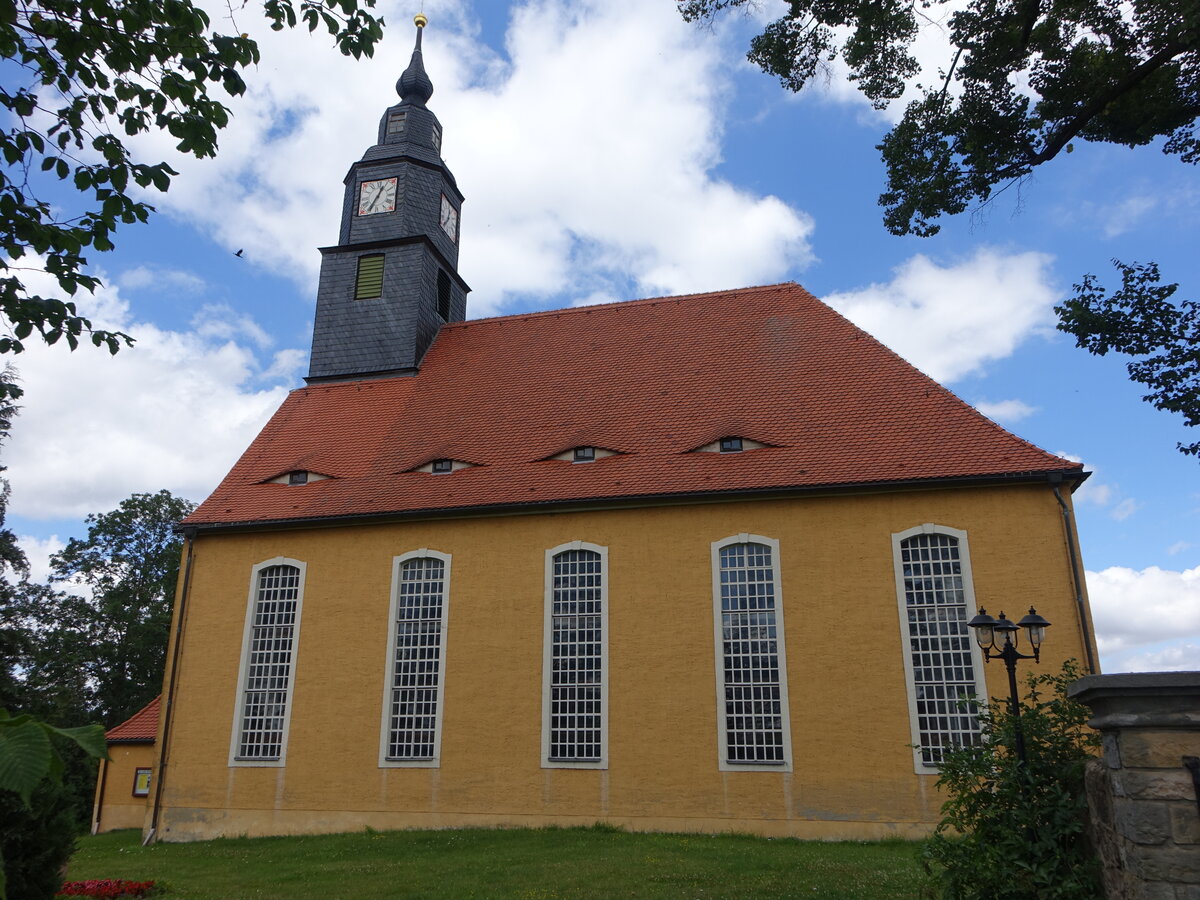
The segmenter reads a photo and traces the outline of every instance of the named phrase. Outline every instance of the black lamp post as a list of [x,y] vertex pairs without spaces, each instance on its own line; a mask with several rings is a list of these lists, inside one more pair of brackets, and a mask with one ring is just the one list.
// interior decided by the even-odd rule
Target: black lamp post
[[[998,620],[987,614],[985,609],[981,608],[978,615],[967,623],[975,631],[976,641],[982,649],[987,662],[994,656],[1004,661],[1007,670],[1010,692],[1010,708],[1014,722],[1017,754],[1020,765],[1024,765],[1026,761],[1025,745],[1021,725],[1016,676],[1016,660],[1021,659],[1040,659],[1040,646],[1050,623],[1038,614],[1034,608],[1030,607],[1029,613],[1016,624],[1009,620],[1002,610]],[[1021,629],[1026,629],[1033,654],[1021,654],[1017,649]]]

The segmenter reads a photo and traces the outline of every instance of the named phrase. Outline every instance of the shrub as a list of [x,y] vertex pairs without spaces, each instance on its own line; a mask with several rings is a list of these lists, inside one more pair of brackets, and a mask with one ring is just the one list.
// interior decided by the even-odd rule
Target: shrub
[[62,870],[74,850],[77,827],[70,791],[61,784],[46,779],[32,792],[30,807],[26,807],[15,792],[0,790],[0,845],[7,882],[7,896],[13,900],[50,900],[61,886]]
[[1059,674],[1031,674],[1027,679],[1027,693],[1021,701],[1021,727],[1024,734],[1027,762],[1021,766],[1015,751],[1015,724],[1007,702],[995,698],[981,712],[982,738],[977,745],[958,748],[944,757],[938,784],[949,796],[942,808],[943,819],[921,848],[931,887],[948,900],[1093,900],[1101,895],[1098,864],[1086,835],[1087,811],[1084,789],[1084,765],[1097,752],[1100,737],[1086,725],[1090,710],[1066,697],[1066,687],[1081,676],[1074,661],[1068,661]]

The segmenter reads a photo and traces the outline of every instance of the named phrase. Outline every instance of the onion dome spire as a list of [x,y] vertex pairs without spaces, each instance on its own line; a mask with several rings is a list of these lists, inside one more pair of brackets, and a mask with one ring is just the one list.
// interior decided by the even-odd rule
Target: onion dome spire
[[434,86],[424,70],[422,51],[422,34],[428,18],[423,14],[418,14],[413,18],[417,28],[415,45],[409,65],[395,85],[401,101],[423,107],[432,95]]

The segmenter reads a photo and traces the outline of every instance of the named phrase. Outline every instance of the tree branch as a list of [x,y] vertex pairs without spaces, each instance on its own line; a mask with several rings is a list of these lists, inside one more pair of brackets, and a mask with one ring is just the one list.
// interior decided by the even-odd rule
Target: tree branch
[[1035,166],[1053,159],[1094,118],[1112,101],[1137,85],[1180,54],[1196,49],[1196,42],[1175,41],[1168,44],[1133,70],[1124,78],[1086,104],[1072,120],[1053,132],[1045,142],[1041,151],[1027,154],[1025,162],[1019,165],[1008,166],[996,171],[999,179],[1021,174],[1022,169]]

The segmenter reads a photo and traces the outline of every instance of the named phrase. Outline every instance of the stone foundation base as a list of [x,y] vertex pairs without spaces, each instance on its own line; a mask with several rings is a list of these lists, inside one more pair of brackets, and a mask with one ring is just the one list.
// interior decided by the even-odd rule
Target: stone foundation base
[[179,842],[227,837],[354,832],[369,828],[383,830],[460,828],[465,827],[499,827],[592,826],[600,822],[632,831],[686,833],[744,833],[764,836],[829,841],[846,840],[921,839],[932,831],[934,823],[825,820],[704,819],[677,817],[607,817],[602,820],[586,817],[461,814],[418,814],[399,812],[304,810],[231,810],[200,808],[165,808],[160,815],[158,832],[153,840]]

